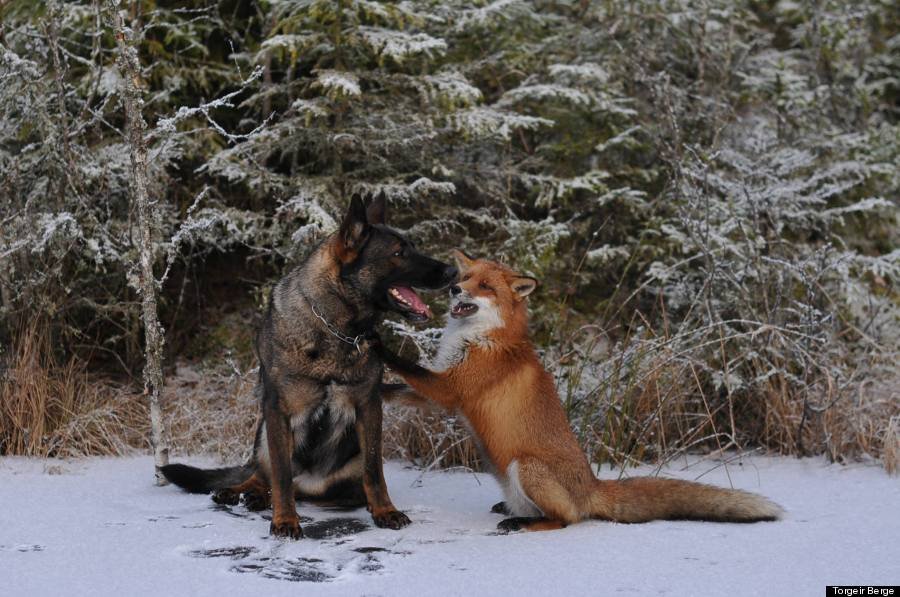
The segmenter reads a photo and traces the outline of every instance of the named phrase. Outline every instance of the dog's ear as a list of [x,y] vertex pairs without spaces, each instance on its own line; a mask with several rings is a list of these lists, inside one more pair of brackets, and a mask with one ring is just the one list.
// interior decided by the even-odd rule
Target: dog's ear
[[458,249],[454,249],[451,251],[451,255],[455,261],[461,274],[467,270],[474,264],[475,260]]
[[519,300],[523,299],[532,293],[536,288],[538,284],[538,280],[534,278],[525,276],[514,277],[510,282],[510,286]]
[[350,205],[341,225],[337,235],[335,249],[339,260],[344,263],[352,262],[356,257],[368,238],[370,231],[370,226],[367,220],[366,208],[359,194],[354,194],[351,199]]
[[366,210],[367,221],[371,225],[384,225],[386,221],[386,212],[387,208],[386,203],[386,198],[383,191],[372,198]]

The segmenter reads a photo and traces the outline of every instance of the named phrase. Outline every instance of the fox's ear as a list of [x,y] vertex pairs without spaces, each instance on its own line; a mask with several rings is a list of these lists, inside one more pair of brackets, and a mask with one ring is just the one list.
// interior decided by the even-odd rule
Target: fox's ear
[[454,249],[451,251],[451,255],[455,261],[460,272],[463,272],[467,270],[473,265],[475,260],[458,249]]
[[384,225],[386,220],[386,198],[384,192],[382,191],[372,198],[366,210],[366,214],[367,220],[370,225]]
[[340,227],[336,240],[335,250],[339,260],[344,263],[352,262],[356,257],[368,238],[370,227],[367,221],[366,209],[362,199],[358,194],[354,194],[351,199],[350,205]]
[[536,289],[538,282],[535,278],[529,277],[517,277],[511,281],[510,286],[519,299],[523,299],[532,293]]

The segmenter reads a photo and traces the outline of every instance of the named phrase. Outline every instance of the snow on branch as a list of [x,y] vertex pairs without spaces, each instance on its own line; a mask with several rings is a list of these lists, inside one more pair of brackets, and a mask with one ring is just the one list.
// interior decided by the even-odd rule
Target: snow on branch
[[464,10],[460,15],[455,26],[456,32],[463,32],[475,29],[487,29],[495,27],[502,23],[521,18],[537,19],[536,15],[529,4],[520,0],[497,0],[485,6],[479,8]]
[[71,213],[65,212],[59,213],[44,213],[39,216],[38,221],[38,225],[40,232],[31,248],[31,253],[40,253],[50,244],[53,239],[59,235],[63,235],[68,238],[82,238],[82,230],[74,216]]
[[362,95],[358,77],[352,73],[328,69],[321,69],[316,71],[317,79],[315,85],[321,88],[325,91],[326,95],[332,98],[345,97],[353,97]]
[[300,217],[304,221],[291,235],[290,239],[292,244],[309,246],[317,239],[336,230],[338,226],[337,220],[323,207],[322,202],[331,197],[325,184],[320,182],[312,182],[303,180],[298,193],[280,204],[276,210],[276,214],[279,218],[292,220]]
[[24,77],[33,80],[41,79],[42,75],[36,62],[23,58],[11,50],[5,44],[0,43],[0,77],[0,81],[5,81],[13,77]]
[[433,37],[424,33],[417,33],[413,34],[395,30],[371,27],[360,27],[358,33],[367,44],[381,57],[389,57],[399,64],[411,57],[422,55],[429,57],[445,53],[447,49],[447,43],[442,39]]
[[158,137],[162,137],[176,132],[176,124],[201,113],[214,129],[231,143],[251,138],[268,125],[271,115],[264,120],[250,132],[245,134],[237,134],[227,131],[212,118],[210,111],[219,108],[233,108],[232,99],[244,92],[248,85],[261,77],[264,71],[263,67],[257,66],[247,79],[243,80],[240,88],[221,97],[192,108],[184,106],[178,109],[173,116],[160,119],[152,135]]
[[453,196],[456,191],[456,186],[450,182],[435,181],[425,177],[421,177],[410,183],[361,183],[354,186],[354,191],[366,194],[373,194],[384,193],[390,201],[408,203],[425,197],[434,195],[446,198]]
[[472,106],[484,98],[481,91],[467,80],[464,75],[456,71],[449,71],[421,77],[421,85],[427,97],[432,100],[443,100],[452,105]]
[[501,110],[491,107],[476,107],[457,112],[450,117],[451,126],[466,135],[478,138],[496,138],[507,142],[515,130],[533,130],[543,126],[554,126],[554,121],[545,118],[529,116],[510,111]]
[[556,84],[535,84],[533,85],[523,85],[512,89],[503,94],[497,104],[499,106],[511,106],[526,101],[544,102],[549,101],[558,101],[570,103],[577,106],[589,106],[592,102],[592,98],[586,93],[575,88]]
[[589,62],[580,64],[554,64],[549,66],[549,71],[551,75],[562,80],[575,80],[584,82],[605,84],[609,79],[609,73],[598,64]]

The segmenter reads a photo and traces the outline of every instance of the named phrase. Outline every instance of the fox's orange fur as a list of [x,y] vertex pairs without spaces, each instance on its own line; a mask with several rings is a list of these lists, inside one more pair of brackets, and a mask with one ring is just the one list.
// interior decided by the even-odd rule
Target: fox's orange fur
[[[597,480],[568,423],[551,376],[543,367],[528,336],[527,295],[536,287],[536,280],[519,275],[500,263],[484,260],[474,260],[456,251],[461,278],[453,290],[451,315],[432,371],[386,354],[387,361],[417,394],[463,415],[470,425],[506,494],[506,501],[494,508],[514,515],[500,524],[500,530],[539,530],[556,529],[590,517],[622,522],[642,522],[657,519],[695,519],[717,521],[748,522],[778,519],[782,511],[777,505],[755,494],[679,480],[640,477],[619,482]],[[417,396],[407,392],[406,402],[417,400]]]

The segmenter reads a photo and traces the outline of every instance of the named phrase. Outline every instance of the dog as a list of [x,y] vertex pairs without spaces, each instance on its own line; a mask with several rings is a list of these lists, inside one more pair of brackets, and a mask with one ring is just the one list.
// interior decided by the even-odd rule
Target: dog
[[384,367],[374,348],[379,343],[375,328],[386,312],[396,312],[415,322],[428,320],[433,314],[413,288],[440,289],[457,279],[457,268],[422,254],[408,238],[386,225],[386,201],[380,194],[367,205],[355,194],[338,231],[325,239],[303,263],[284,276],[274,288],[256,340],[262,415],[250,461],[243,466],[206,470],[175,463],[161,469],[167,479],[190,492],[218,492],[214,500],[234,504],[242,493],[249,508],[260,509],[272,505],[271,535],[297,539],[302,536],[295,500],[304,499],[320,500],[344,506],[366,505],[376,525],[397,530],[411,523],[408,517],[394,507],[387,490],[382,467],[382,401],[378,390]]

